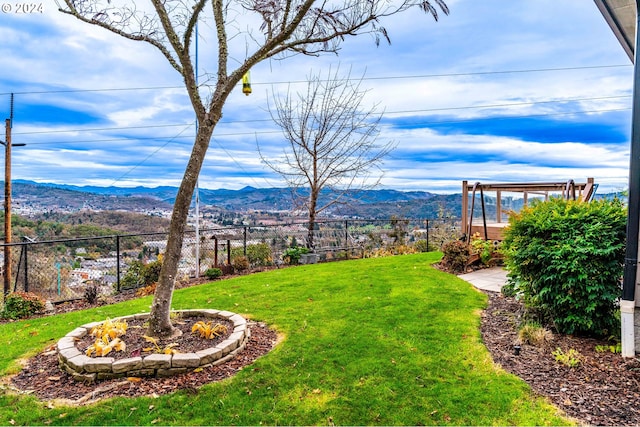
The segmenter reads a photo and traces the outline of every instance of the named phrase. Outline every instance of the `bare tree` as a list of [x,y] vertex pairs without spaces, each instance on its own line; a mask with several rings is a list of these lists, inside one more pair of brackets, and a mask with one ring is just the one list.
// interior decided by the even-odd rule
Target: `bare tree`
[[[334,74],[329,70],[326,79],[319,74],[308,77],[306,92],[288,93],[279,97],[273,93],[274,107],[269,109],[272,118],[281,129],[288,144],[278,159],[268,159],[258,147],[262,161],[284,178],[288,186],[294,192],[294,200],[302,200],[301,206],[308,214],[307,246],[311,249],[315,248],[314,231],[317,216],[330,207],[344,200],[344,195],[372,188],[378,185],[382,175],[380,165],[383,159],[396,145],[392,142],[376,145],[382,113],[377,113],[375,105],[367,108],[363,105],[366,91],[359,89],[363,80],[352,81],[349,74],[341,78],[337,69]],[[322,190],[331,190],[329,198],[321,198]],[[308,190],[308,194],[300,197],[300,190]]]
[[[177,72],[181,75],[198,123],[198,128],[190,157],[173,208],[165,257],[151,309],[147,334],[151,336],[167,336],[177,333],[170,320],[170,309],[189,208],[197,180],[214,130],[222,116],[222,110],[227,98],[251,67],[266,59],[299,54],[316,56],[325,52],[337,53],[342,41],[348,36],[366,33],[373,34],[377,43],[382,39],[390,41],[387,31],[380,24],[381,18],[412,9],[416,7],[437,19],[438,13],[436,6],[446,14],[449,10],[443,0],[400,0],[394,3],[383,0],[341,0],[322,2],[311,0],[141,0],[137,3],[132,0],[57,0],[60,11],[89,24],[96,25],[123,37],[148,43],[158,49]],[[212,85],[205,102],[197,83],[195,66],[190,53],[194,42],[196,22],[210,16],[216,33],[216,70],[211,72]],[[247,53],[235,70],[229,65],[230,51],[242,51]]]

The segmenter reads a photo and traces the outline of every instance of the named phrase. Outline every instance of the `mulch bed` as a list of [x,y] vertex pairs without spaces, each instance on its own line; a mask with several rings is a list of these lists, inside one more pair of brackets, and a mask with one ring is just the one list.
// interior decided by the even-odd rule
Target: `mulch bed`
[[93,402],[105,398],[119,396],[133,397],[146,396],[158,396],[181,390],[196,393],[201,386],[230,377],[249,365],[272,349],[277,340],[277,334],[262,323],[248,322],[251,336],[245,349],[230,360],[220,365],[207,367],[167,378],[138,378],[116,379],[87,384],[77,382],[69,375],[58,368],[57,354],[53,346],[29,360],[23,370],[11,379],[11,384],[20,391],[30,393],[43,400],[54,401],[69,405],[79,405]]
[[[146,319],[128,319],[126,334],[120,338],[126,343],[126,348],[121,351],[111,351],[107,356],[118,360],[132,357],[145,356],[154,352],[174,349],[182,353],[191,353],[215,346],[230,336],[234,328],[233,322],[219,318],[213,319],[201,316],[172,319],[173,326],[180,331],[180,335],[176,337],[154,339],[153,343],[145,338],[146,328]],[[209,322],[213,325],[220,325],[224,328],[211,338],[205,338],[197,333],[192,333],[192,328],[195,323],[200,321],[205,323]],[[94,345],[96,338],[89,333],[76,342],[76,346],[81,353],[85,353],[87,349]]]
[[[640,360],[633,358],[626,359],[610,351],[595,351],[598,345],[607,346],[612,343],[601,340],[556,334],[548,345],[540,347],[523,344],[519,355],[515,354],[514,345],[517,341],[517,329],[522,308],[520,303],[513,298],[505,297],[498,293],[486,292],[489,297],[489,306],[482,315],[481,330],[483,340],[496,364],[526,381],[537,394],[545,396],[569,416],[578,420],[581,424],[596,425],[640,425]],[[552,352],[559,347],[565,354],[572,348],[580,353],[578,366],[572,368],[558,362]]]

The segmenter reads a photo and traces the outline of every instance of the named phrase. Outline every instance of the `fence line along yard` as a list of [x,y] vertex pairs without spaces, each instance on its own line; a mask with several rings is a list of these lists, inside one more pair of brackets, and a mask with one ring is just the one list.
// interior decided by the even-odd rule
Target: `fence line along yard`
[[[164,251],[168,233],[144,233],[39,241],[28,238],[2,246],[12,246],[12,264],[11,291],[30,291],[52,302],[83,298],[88,287],[96,287],[99,294],[110,295],[141,284],[126,279],[134,273],[133,269],[157,261]],[[225,274],[239,269],[253,269],[292,262],[292,258],[286,256],[292,248],[306,247],[308,229],[306,221],[264,226],[234,226],[186,231],[177,280],[186,280],[203,276],[210,268],[220,268]],[[317,222],[314,229],[314,248],[311,254],[301,257],[300,262],[322,262],[340,259],[375,256],[390,252],[438,250],[444,241],[459,237],[460,224],[458,219],[394,219],[387,220],[330,220]],[[0,251],[0,259],[4,259],[4,251]]]

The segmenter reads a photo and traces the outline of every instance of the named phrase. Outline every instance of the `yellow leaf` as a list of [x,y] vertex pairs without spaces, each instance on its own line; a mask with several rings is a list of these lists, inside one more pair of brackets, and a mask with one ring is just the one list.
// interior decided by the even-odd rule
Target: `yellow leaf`
[[129,382],[133,382],[138,383],[136,382],[141,382],[142,379],[139,377],[127,377],[127,379]]
[[156,338],[144,335],[143,338],[148,342],[155,344],[157,344],[157,340]]
[[123,341],[119,339],[116,339],[113,344],[112,344],[115,351],[125,351],[126,349],[126,343]]

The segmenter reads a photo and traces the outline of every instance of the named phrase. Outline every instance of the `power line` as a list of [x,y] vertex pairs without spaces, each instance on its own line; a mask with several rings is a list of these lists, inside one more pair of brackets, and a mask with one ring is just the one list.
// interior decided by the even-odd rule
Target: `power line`
[[[368,80],[387,80],[410,79],[426,78],[449,77],[457,77],[486,75],[509,74],[566,71],[586,70],[595,69],[625,68],[632,67],[632,64],[621,64],[619,65],[606,65],[586,66],[532,69],[516,70],[483,71],[473,72],[426,74],[399,76],[385,76],[354,78],[349,80],[367,81]],[[18,95],[44,94],[98,92],[151,90],[174,89],[184,89],[184,86],[158,86],[154,87],[111,88],[93,89],[65,89],[34,91],[19,91],[0,93],[0,96],[13,94]],[[259,85],[292,84],[309,83],[309,80],[293,80],[291,81],[252,82],[252,85]],[[208,85],[200,85],[203,87]]]
[[[409,125],[396,125],[397,128],[421,126],[425,127],[445,124],[466,123],[476,121],[498,120],[521,119],[560,116],[586,114],[603,113],[621,111],[627,111],[631,109],[629,106],[622,108],[617,108],[597,110],[587,110],[551,113],[524,115],[494,116],[490,117],[478,117],[465,119],[443,120],[436,121],[416,122]],[[172,137],[132,137],[92,140],[55,141],[37,142],[28,142],[29,146],[36,145],[65,144],[71,144],[99,142],[112,142],[138,140],[146,140],[169,141],[161,147],[163,147],[179,138],[194,138],[195,135],[181,135],[182,133]],[[220,133],[215,135],[216,138],[255,135],[280,134],[281,130],[261,131],[250,131],[240,132]]]
[[[152,152],[141,161],[137,164],[132,167],[126,172],[112,182],[111,186],[118,182],[128,175],[144,163],[150,158],[152,157],[162,149],[172,142],[176,138],[177,138],[189,128],[185,127],[184,129],[173,138],[168,141],[162,145]],[[192,122],[188,127],[194,126]]]
[[[407,110],[393,111],[384,111],[384,115],[415,113],[476,109],[487,108],[512,107],[515,106],[536,105],[584,101],[593,101],[617,99],[631,98],[631,95],[622,95],[620,96],[613,96],[582,98],[571,98],[556,100],[537,101],[481,105],[471,106],[447,107],[428,109]],[[184,123],[178,123],[176,124],[148,125],[121,127],[88,128],[80,129],[58,130],[53,130],[22,132],[14,132],[13,135],[30,135],[60,133],[95,132],[128,130],[179,127],[188,125]],[[233,124],[271,122],[273,119],[252,119],[250,120],[241,120],[221,121],[220,125]],[[108,139],[106,140],[95,140],[102,142],[113,141]],[[141,137],[140,139],[155,139]]]

